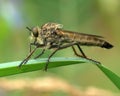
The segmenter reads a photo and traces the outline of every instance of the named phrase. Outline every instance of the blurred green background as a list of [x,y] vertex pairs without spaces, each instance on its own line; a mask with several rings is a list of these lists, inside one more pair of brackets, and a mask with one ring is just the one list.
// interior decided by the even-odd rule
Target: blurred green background
[[[28,54],[29,44],[28,32],[25,27],[27,26],[31,27],[36,26],[40,26],[45,23],[50,22],[54,22],[59,23],[64,25],[64,29],[74,31],[86,33],[91,34],[100,35],[104,37],[108,41],[114,45],[114,48],[109,50],[104,49],[96,47],[82,47],[87,56],[94,59],[99,61],[103,64],[109,68],[114,72],[120,76],[120,56],[119,58],[120,52],[120,1],[118,0],[0,0],[0,62],[8,62],[12,61],[23,60],[26,56]],[[22,74],[6,77],[4,77],[9,79],[14,78],[30,78],[28,79],[35,78],[41,78],[47,76],[59,77],[68,82],[79,88],[86,88],[90,86],[93,86],[99,88],[110,90],[114,92],[118,92],[118,90],[112,83],[97,67],[92,64],[90,64],[86,63],[86,64],[75,65],[63,67],[58,68],[50,69],[46,72],[39,71]],[[67,48],[67,49],[62,50],[56,54],[55,53],[55,57],[75,57],[74,53],[73,53],[71,48]],[[41,58],[47,57],[50,52],[51,51],[47,51]],[[35,52],[39,54],[39,51]]]

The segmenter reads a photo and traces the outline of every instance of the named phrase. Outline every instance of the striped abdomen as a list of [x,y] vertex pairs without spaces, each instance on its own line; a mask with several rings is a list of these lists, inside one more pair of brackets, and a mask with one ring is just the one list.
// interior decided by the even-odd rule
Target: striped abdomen
[[97,46],[109,49],[113,47],[113,45],[112,45],[104,40],[103,40],[101,36],[92,35],[81,33],[67,31],[63,31],[63,35],[69,40],[72,41],[77,42],[81,45],[92,46]]

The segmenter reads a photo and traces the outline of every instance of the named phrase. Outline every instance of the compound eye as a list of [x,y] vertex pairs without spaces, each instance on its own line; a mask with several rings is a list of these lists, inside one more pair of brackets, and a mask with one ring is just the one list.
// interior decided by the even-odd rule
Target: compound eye
[[38,37],[38,32],[36,31],[37,32],[33,32],[34,37]]
[[34,37],[38,37],[38,28],[36,27],[34,27],[32,31],[32,32],[34,36]]

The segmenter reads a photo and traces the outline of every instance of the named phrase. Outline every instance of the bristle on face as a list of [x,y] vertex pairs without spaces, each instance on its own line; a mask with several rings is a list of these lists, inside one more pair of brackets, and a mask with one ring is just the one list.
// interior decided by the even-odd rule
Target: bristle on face
[[108,49],[110,49],[114,46],[110,44],[111,43],[105,42],[104,43],[101,47]]

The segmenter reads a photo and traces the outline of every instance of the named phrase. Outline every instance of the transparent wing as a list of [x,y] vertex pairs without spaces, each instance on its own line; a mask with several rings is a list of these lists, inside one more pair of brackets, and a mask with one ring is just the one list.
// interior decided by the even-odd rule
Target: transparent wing
[[62,31],[64,33],[73,33],[74,35],[74,33],[79,35],[83,35],[95,37],[100,38],[104,38],[104,37],[97,35],[95,35],[83,33],[76,32],[65,30],[60,29],[60,31]]

